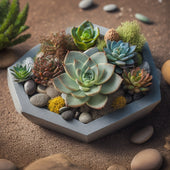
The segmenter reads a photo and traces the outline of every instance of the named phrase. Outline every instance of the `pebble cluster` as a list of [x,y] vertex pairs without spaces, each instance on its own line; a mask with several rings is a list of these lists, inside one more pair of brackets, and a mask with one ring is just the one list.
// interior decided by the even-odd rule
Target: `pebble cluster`
[[[82,0],[80,1],[78,6],[80,7],[78,8],[84,9],[88,9],[92,7],[93,7],[94,3],[93,4],[93,0]],[[118,10],[118,9],[117,5],[113,4],[108,4],[104,6],[103,9],[104,11],[109,12],[113,12],[117,10]]]
[[[37,85],[32,79],[27,81],[24,84],[24,89],[26,93],[30,98],[30,103],[34,105],[35,106],[39,107],[43,107],[47,106],[50,99],[62,95],[54,88],[55,87],[51,85],[47,87],[46,87],[42,85]],[[82,107],[75,109],[64,106],[65,107],[63,107],[59,109],[59,113],[63,119],[69,121],[73,119],[76,119],[85,124],[90,122],[94,119],[92,119],[92,115],[88,112],[84,112],[87,110],[81,109],[84,107]],[[64,94],[62,94],[63,99],[64,98]]]
[[[92,7],[96,4],[92,1],[94,0],[81,0],[78,5],[78,7],[84,10],[86,10],[92,8],[94,8]],[[110,13],[110,12],[114,12],[119,11],[119,7],[115,4],[107,4],[103,6],[103,11]],[[143,14],[136,13],[134,17],[138,20],[146,24],[153,24],[153,20],[152,22],[148,17],[143,15]],[[121,12],[115,17],[119,18],[122,17],[122,12],[124,9],[122,6],[120,9]],[[130,12],[133,10],[130,8],[127,10]],[[133,16],[131,15],[130,15],[131,17]]]

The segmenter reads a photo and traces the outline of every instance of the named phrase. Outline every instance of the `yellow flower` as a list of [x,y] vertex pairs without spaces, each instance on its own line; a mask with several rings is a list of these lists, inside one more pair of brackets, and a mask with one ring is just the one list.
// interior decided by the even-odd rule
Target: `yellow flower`
[[60,96],[53,98],[48,101],[48,109],[52,112],[59,113],[59,109],[63,107],[64,107],[65,103],[65,100]]
[[124,96],[120,96],[116,98],[113,100],[112,106],[115,110],[120,109],[124,107],[125,107],[126,103],[126,98]]

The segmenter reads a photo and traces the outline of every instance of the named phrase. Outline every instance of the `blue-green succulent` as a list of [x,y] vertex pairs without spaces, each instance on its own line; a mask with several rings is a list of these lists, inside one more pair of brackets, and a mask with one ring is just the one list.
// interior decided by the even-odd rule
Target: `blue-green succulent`
[[118,73],[121,69],[119,68],[129,67],[133,65],[134,65],[134,59],[133,59],[136,54],[135,50],[136,48],[136,46],[130,46],[130,44],[129,43],[125,43],[121,40],[117,42],[115,41],[113,41],[107,40],[107,48],[104,48],[104,50],[109,61],[111,63],[117,66],[117,69]]
[[91,22],[87,21],[83,22],[79,27],[73,27],[71,31],[72,36],[75,44],[79,49],[84,51],[85,50],[86,50],[91,47],[94,46],[95,43],[100,33],[99,29],[98,27],[94,27],[94,26]]
[[89,57],[85,54],[77,51],[72,51],[68,53],[67,54],[64,61],[64,65],[65,73],[62,74],[53,79],[56,89],[62,93],[66,94],[66,104],[71,107],[79,107],[85,104],[86,104],[90,107],[96,109],[100,109],[104,107],[107,102],[108,98],[108,94],[114,93],[119,87],[122,81],[122,79],[118,74],[114,73],[115,65],[108,63],[107,59],[104,53],[103,52],[99,52],[95,53]]

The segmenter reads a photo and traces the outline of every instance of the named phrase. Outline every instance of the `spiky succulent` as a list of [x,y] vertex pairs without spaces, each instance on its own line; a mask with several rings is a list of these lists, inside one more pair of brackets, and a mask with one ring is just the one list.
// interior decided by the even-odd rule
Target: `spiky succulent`
[[46,55],[42,52],[39,52],[36,56],[33,69],[32,70],[34,76],[33,77],[36,83],[41,84],[47,87],[48,81],[57,76],[63,72],[63,66],[61,62],[60,62],[58,58],[57,58],[53,55]]
[[136,68],[135,68],[130,71],[129,72],[124,70],[123,74],[122,75],[122,76],[124,80],[124,88],[133,92],[136,93],[142,92],[149,91],[149,86],[153,83],[151,82],[152,78],[152,75],[151,75],[145,71],[145,70],[138,67]]
[[115,64],[117,66],[117,70],[115,71],[120,72],[121,72],[121,70],[120,68],[128,67],[133,66],[134,62],[133,57],[137,54],[133,51],[135,51],[136,46],[130,46],[129,43],[125,43],[121,40],[117,42],[115,41],[113,41],[107,40],[107,48],[104,48],[104,50],[108,59],[110,63]]
[[66,104],[71,107],[78,107],[83,105],[86,104],[90,107],[96,109],[100,109],[104,107],[108,99],[107,95],[116,91],[119,87],[122,81],[122,78],[114,72],[115,66],[107,62],[107,59],[103,52],[98,52],[89,57],[85,54],[77,51],[72,51],[68,53],[67,54],[64,61],[64,65],[65,73],[62,74],[53,79],[54,83],[54,84],[57,90],[63,93],[67,94],[66,97]]
[[13,0],[10,5],[10,3],[9,0],[1,0],[0,3],[0,50],[1,50],[7,47],[16,45],[17,44],[21,43],[28,39],[32,35],[28,34],[27,34],[19,36],[20,34],[29,28],[28,26],[24,25],[27,18],[28,8],[29,10],[29,6],[28,3],[20,13],[19,4],[19,0]]
[[85,50],[86,50],[91,47],[94,46],[95,43],[100,33],[99,30],[99,28],[95,27],[95,29],[92,23],[88,21],[86,21],[84,22],[77,28],[78,27],[73,27],[71,31],[71,32],[74,42],[79,49],[84,51]]
[[21,83],[21,82],[25,82],[27,80],[31,78],[32,74],[31,67],[28,68],[26,65],[24,65],[20,64],[22,65],[18,64],[15,66],[13,66],[13,69],[10,69],[11,73],[14,77],[16,82]]

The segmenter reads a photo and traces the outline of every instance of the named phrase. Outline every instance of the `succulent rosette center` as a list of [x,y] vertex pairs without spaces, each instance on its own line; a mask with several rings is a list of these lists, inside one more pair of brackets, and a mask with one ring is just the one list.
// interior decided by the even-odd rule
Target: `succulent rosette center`
[[114,74],[115,65],[109,64],[106,57],[103,52],[98,52],[89,57],[85,54],[77,51],[72,51],[68,53],[67,54],[64,61],[64,65],[65,73],[62,74],[54,78],[54,84],[59,92],[67,94],[66,100],[66,104],[71,107],[78,107],[85,104],[95,109],[100,109],[104,107],[108,99],[107,95],[116,91],[119,87],[122,81],[121,77],[115,73]]

